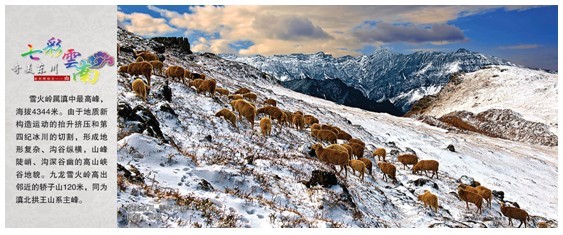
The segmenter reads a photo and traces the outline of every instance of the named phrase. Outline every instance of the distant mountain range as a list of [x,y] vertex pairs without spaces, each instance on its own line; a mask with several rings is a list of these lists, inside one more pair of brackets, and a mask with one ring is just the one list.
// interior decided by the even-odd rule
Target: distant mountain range
[[[334,101],[338,103],[374,111],[385,112],[395,115],[401,115],[407,112],[416,101],[427,95],[436,94],[448,82],[451,75],[461,72],[472,72],[489,65],[515,65],[505,60],[464,49],[449,53],[441,52],[418,52],[407,55],[393,52],[384,48],[380,48],[370,55],[364,55],[355,57],[347,56],[336,58],[331,55],[320,52],[315,54],[295,54],[285,55],[240,57],[230,54],[219,55],[226,59],[246,63],[275,76],[286,87],[300,92]],[[365,99],[355,98],[359,103],[353,103],[349,97],[344,97],[337,95],[359,94],[363,95]],[[305,87],[316,87],[320,89],[309,89]],[[396,108],[390,108],[388,104],[392,104]]]

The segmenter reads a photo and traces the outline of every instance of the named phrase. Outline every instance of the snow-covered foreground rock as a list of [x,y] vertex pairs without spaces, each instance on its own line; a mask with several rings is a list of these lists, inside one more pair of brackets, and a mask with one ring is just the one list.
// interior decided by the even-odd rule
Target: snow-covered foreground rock
[[[211,97],[200,94],[183,84],[171,81],[172,102],[165,101],[162,92],[166,78],[153,75],[150,95],[146,104],[132,93],[130,85],[132,77],[122,74],[118,75],[118,98],[120,105],[118,153],[118,163],[126,169],[120,170],[117,216],[120,227],[464,227],[508,227],[508,221],[500,212],[498,199],[493,199],[492,208],[484,207],[482,214],[477,214],[475,206],[471,204],[469,211],[456,195],[458,180],[462,175],[468,175],[493,190],[503,191],[505,200],[516,202],[532,216],[527,226],[536,227],[536,222],[549,221],[550,226],[557,226],[557,147],[531,145],[473,134],[454,133],[411,119],[364,111],[294,92],[278,85],[257,69],[208,54],[198,55],[183,55],[166,51],[165,65],[179,65],[217,80],[218,85],[232,92],[244,86],[258,95],[257,107],[263,107],[262,102],[268,98],[276,99],[281,109],[315,115],[321,122],[335,125],[367,143],[365,155],[374,162],[373,177],[366,175],[363,182],[349,172],[346,180],[343,174],[337,176],[338,184],[327,188],[316,186],[309,188],[302,182],[309,181],[313,170],[334,172],[331,167],[309,154],[311,145],[315,143],[307,129],[300,131],[293,128],[274,125],[271,137],[264,137],[260,134],[257,117],[253,130],[247,122],[239,121],[237,130],[225,120],[213,115],[222,108],[230,108],[229,100],[224,96]],[[413,174],[397,162],[395,152],[415,151],[421,159],[434,159],[440,162],[439,179]],[[389,154],[387,160],[397,166],[397,183],[385,182],[371,153],[376,147],[385,147]],[[415,196],[428,189],[438,196],[439,208],[437,214],[424,206]],[[145,40],[120,31],[120,43],[134,46],[138,49],[149,49]],[[119,66],[132,61],[132,53],[123,52],[118,60]],[[445,149],[448,144],[455,146],[455,153]]]

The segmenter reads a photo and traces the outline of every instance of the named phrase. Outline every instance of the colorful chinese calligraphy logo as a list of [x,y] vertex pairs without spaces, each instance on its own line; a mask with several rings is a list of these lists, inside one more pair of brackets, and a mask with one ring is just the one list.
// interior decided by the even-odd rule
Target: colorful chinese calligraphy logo
[[68,49],[68,51],[63,55],[62,60],[65,61],[65,66],[67,69],[71,67],[76,67],[78,63],[76,60],[77,56],[78,57],[82,55],[78,52],[74,51],[74,49]]
[[81,60],[78,66],[73,66],[77,69],[77,73],[73,73],[73,80],[75,81],[78,76],[83,83],[89,83],[94,84],[98,81],[99,73],[98,69],[103,68],[106,64],[113,67],[114,63],[114,58],[105,52],[100,51],[90,56],[85,60]]
[[61,42],[63,41],[60,39],[55,39],[53,36],[52,38],[48,40],[47,45],[44,49],[43,47],[44,54],[49,56],[53,58],[55,58],[59,57],[62,53]]
[[42,51],[40,50],[33,50],[33,46],[30,44],[26,45],[28,46],[29,50],[28,52],[25,52],[20,55],[23,57],[25,57],[29,55],[30,59],[37,61],[41,59],[38,57],[33,56],[33,55],[38,53],[42,53]]
[[[99,79],[100,73],[98,70],[107,65],[112,67],[115,63],[115,58],[105,52],[99,51],[84,59],[78,60],[82,55],[81,53],[72,48],[69,49],[63,54],[62,40],[54,37],[52,37],[47,41],[47,45],[41,50],[34,50],[32,45],[28,43],[28,51],[21,54],[21,57],[25,57],[29,56],[30,60],[37,61],[41,60],[36,54],[43,54],[52,58],[57,58],[62,55],[61,59],[63,60],[66,69],[74,68],[77,71],[71,74],[74,81],[79,80],[86,84],[96,84]],[[31,63],[23,70],[27,74],[42,75],[46,73],[45,66],[42,62],[37,68],[37,74],[33,72]],[[18,75],[22,69],[18,64],[11,69]],[[51,67],[51,72],[55,71],[58,75],[58,64]]]

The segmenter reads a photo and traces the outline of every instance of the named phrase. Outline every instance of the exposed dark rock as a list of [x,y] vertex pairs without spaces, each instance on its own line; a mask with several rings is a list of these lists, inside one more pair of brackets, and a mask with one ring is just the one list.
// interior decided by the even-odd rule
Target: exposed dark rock
[[479,182],[475,181],[473,177],[465,176],[467,175],[462,175],[456,182],[458,183],[462,183],[473,187],[476,187]]
[[310,155],[308,156],[315,157],[316,159],[316,156],[317,158],[316,153],[314,149],[310,149],[308,153]]
[[334,173],[332,172],[321,171],[319,170],[314,170],[310,179],[308,182],[303,182],[307,188],[317,185],[320,185],[326,188],[333,186],[333,185],[337,185],[337,179]]
[[159,61],[164,62],[166,58],[163,54],[157,54],[157,55],[159,59]]
[[156,118],[149,109],[141,105],[137,106],[133,109],[126,103],[120,102],[118,105],[118,116],[124,119],[124,126],[134,132],[138,133],[142,133],[147,130],[148,135],[157,138],[161,140],[165,143],[168,143],[163,134],[160,128],[160,124]]
[[165,48],[175,48],[179,49],[185,53],[187,54],[191,54],[193,53],[190,48],[190,44],[188,39],[183,37],[155,37],[151,40],[161,43]]
[[120,52],[125,52],[132,53],[134,52],[134,48],[133,47],[125,46],[121,45],[123,46],[120,46]]
[[456,152],[455,149],[455,147],[451,144],[450,143],[447,147],[448,150],[452,152]]
[[118,116],[126,119],[130,117],[132,114],[132,110],[128,104],[121,102],[119,102],[117,107],[118,109]]
[[160,107],[160,109],[161,111],[169,113],[175,116],[178,116],[172,108],[167,104],[162,104]]
[[418,187],[420,187],[426,185],[430,186],[435,189],[438,190],[440,190],[439,189],[438,185],[434,182],[428,179],[422,178],[416,179],[418,180],[413,181],[413,184]]
[[212,136],[211,135],[207,135],[204,139],[205,141],[212,142]]
[[162,93],[164,97],[164,99],[168,101],[169,102],[173,101],[172,100],[172,91],[170,87],[169,88],[168,83],[167,81],[163,87],[162,92]]
[[156,118],[148,108],[139,105],[134,108],[133,111],[146,126],[146,130],[150,136],[160,139],[165,143],[169,142],[165,139],[163,134],[160,128],[160,124]]
[[144,179],[144,175],[135,167],[131,165],[129,169],[118,163],[117,164],[117,173],[119,174],[123,174],[123,175],[129,182],[134,183],[140,183],[144,184],[145,183]]
[[165,52],[166,47],[164,45],[160,44],[151,44],[151,49],[153,49],[156,53],[161,54]]
[[207,180],[203,179],[200,179],[202,180],[198,183],[198,187],[203,190],[206,191],[214,191],[214,188],[211,183],[210,184]]

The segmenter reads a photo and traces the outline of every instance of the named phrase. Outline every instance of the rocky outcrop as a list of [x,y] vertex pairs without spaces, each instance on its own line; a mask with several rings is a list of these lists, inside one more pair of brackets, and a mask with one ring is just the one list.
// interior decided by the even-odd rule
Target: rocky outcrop
[[[163,48],[179,49],[180,50],[186,54],[192,54],[193,52],[191,51],[190,44],[188,39],[183,37],[155,37],[151,39],[151,40],[155,41],[163,45]],[[162,52],[156,51],[160,53],[164,53],[164,49]]]
[[488,136],[510,140],[535,144],[539,144],[549,146],[557,146],[558,142],[558,136],[551,132],[546,124],[524,120],[520,114],[508,109],[491,109],[477,114],[465,111],[452,112],[439,118],[440,121],[463,130],[484,134]]

